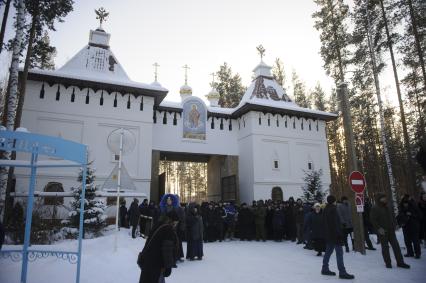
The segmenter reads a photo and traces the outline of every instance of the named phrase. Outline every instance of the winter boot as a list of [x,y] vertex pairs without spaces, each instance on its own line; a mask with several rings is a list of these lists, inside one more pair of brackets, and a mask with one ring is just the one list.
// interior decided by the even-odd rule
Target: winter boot
[[336,274],[336,273],[329,270],[322,270],[321,273],[323,275],[331,276],[335,276]]
[[343,274],[339,274],[339,278],[342,279],[354,279],[355,277],[356,276],[346,273],[341,273]]
[[408,269],[410,268],[410,265],[407,264],[403,262],[404,263],[398,263],[397,266],[401,268]]
[[389,263],[390,264],[386,264],[386,268],[391,269],[392,267],[393,266]]

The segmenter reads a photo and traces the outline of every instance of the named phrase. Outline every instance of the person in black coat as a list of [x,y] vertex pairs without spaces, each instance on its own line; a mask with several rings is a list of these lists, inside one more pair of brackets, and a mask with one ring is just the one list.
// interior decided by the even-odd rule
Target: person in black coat
[[301,244],[304,243],[303,225],[304,223],[304,207],[301,199],[297,199],[297,201],[294,207],[294,214],[296,225],[297,244]]
[[202,260],[203,254],[203,221],[201,216],[199,213],[197,206],[191,206],[188,211],[186,219],[187,231],[187,259],[192,261],[196,256],[198,260]]
[[172,268],[175,262],[174,256],[177,251],[177,246],[178,242],[175,230],[179,220],[177,213],[175,211],[171,211],[166,213],[165,217],[162,217],[163,221],[161,221],[154,227],[149,236],[142,251],[139,255],[137,263],[141,269],[141,273],[139,283],[153,283],[164,282],[164,277],[170,276]]
[[408,195],[403,197],[399,206],[399,212],[397,217],[398,225],[402,226],[404,238],[405,246],[406,244],[407,253],[404,257],[411,257],[415,256],[418,260],[421,256],[421,250],[419,236],[420,230],[420,226],[421,214],[415,205],[414,201],[410,200]]
[[209,242],[215,242],[217,239],[217,220],[215,216],[215,213],[214,208],[212,203],[209,203],[205,211],[203,216],[203,220],[205,220],[206,234],[207,239],[205,239]]
[[0,251],[2,248],[2,246],[4,242],[5,238],[5,230],[3,225],[1,221],[0,222]]
[[324,252],[325,252],[325,248],[324,225],[323,214],[321,210],[321,206],[318,202],[314,206],[314,211],[312,211],[309,215],[307,220],[307,224],[309,231],[310,237],[314,248],[317,252],[317,256],[321,256],[323,251]]
[[344,279],[354,279],[353,275],[347,273],[344,265],[343,256],[344,235],[342,230],[342,226],[337,212],[336,205],[336,198],[332,195],[327,196],[327,204],[324,210],[323,215],[324,226],[326,246],[321,273],[324,275],[334,276],[337,273],[330,271],[329,266],[329,261],[333,251],[336,251],[336,256],[337,264],[339,272],[339,278]]
[[178,215],[179,221],[179,222],[176,228],[176,230],[178,238],[178,252],[176,256],[178,261],[183,262],[184,260],[184,256],[183,247],[182,243],[185,238],[186,226],[186,222],[185,224],[186,219],[185,212],[185,208],[181,206],[175,209]]
[[284,215],[282,209],[278,206],[276,206],[274,210],[273,208],[272,224],[273,232],[273,239],[278,242],[281,242],[283,238],[283,234],[284,220],[285,222]]
[[422,192],[420,198],[420,200],[418,204],[418,207],[422,215],[421,215],[422,217],[420,225],[420,240],[423,240],[426,247],[426,192]]
[[126,206],[126,202],[124,201],[122,201],[120,205],[119,212],[120,219],[119,217],[120,223],[120,227],[128,228],[127,217],[128,212]]
[[132,227],[132,238],[136,238],[135,231],[136,233],[136,229],[139,223],[140,215],[140,210],[138,205],[139,201],[135,197],[128,211],[129,216],[129,220],[130,224]]
[[148,203],[147,199],[144,199],[143,203],[139,206],[141,216],[140,223],[140,233],[142,237],[146,237],[148,236],[150,231],[151,221],[149,218],[150,216],[150,212]]
[[238,217],[239,236],[241,241],[247,240],[251,241],[252,239],[252,232],[254,225],[254,216],[252,212],[247,206],[245,203],[243,203],[239,212]]
[[226,213],[221,203],[220,203],[214,207],[214,221],[216,229],[216,237],[221,243],[224,239],[224,218],[226,217]]
[[154,201],[150,201],[148,208],[149,208],[149,214],[152,218],[153,224],[152,222],[152,227],[156,226],[158,223],[158,222],[160,215],[160,210],[158,206],[159,205],[156,205]]
[[369,250],[376,250],[373,245],[370,239],[369,235],[374,233],[374,229],[372,224],[371,223],[370,219],[371,203],[370,199],[367,196],[365,199],[363,215],[364,232],[364,236],[368,251]]
[[268,204],[266,218],[265,217],[265,222],[267,234],[267,239],[271,240],[274,239],[273,227],[272,220],[273,222],[274,208],[271,204]]
[[293,242],[297,241],[296,240],[297,232],[296,224],[295,211],[295,205],[294,198],[290,197],[288,201],[288,205],[286,209],[284,209],[285,217],[285,230],[287,237],[287,239],[292,241]]

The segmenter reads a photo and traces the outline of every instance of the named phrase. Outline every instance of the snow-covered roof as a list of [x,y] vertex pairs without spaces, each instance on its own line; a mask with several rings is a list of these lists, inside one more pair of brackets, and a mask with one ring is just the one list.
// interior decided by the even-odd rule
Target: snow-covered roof
[[[224,108],[207,106],[208,111],[211,113],[230,116],[236,118],[250,111],[269,111],[273,113],[277,113],[302,116],[316,119],[331,120],[335,119],[339,115],[322,111],[301,107],[291,100],[286,93],[285,89],[283,89],[273,77],[271,73],[272,68],[262,61],[253,70],[255,78],[247,89],[238,106],[234,108]],[[160,108],[182,109],[182,104],[179,102],[164,101],[160,104]]]
[[[129,91],[137,94],[149,91],[153,95],[158,92],[159,99],[158,103],[163,99],[168,90],[160,85],[159,83],[147,84],[133,81],[129,78],[121,64],[110,49],[109,42],[110,35],[103,30],[98,29],[90,31],[89,43],[84,47],[58,70],[37,70],[33,69],[29,71],[29,78],[40,79],[40,75],[43,79],[50,78],[52,82],[64,83],[64,79],[70,79],[73,83],[77,82],[91,82],[103,85],[108,85],[112,88],[117,85],[121,92]],[[92,83],[86,86],[89,87],[94,85]]]
[[261,108],[272,109],[277,112],[287,113],[291,115],[295,115],[297,114],[315,118],[319,118],[327,120],[331,120],[337,117],[337,114],[301,107],[291,100],[284,90],[273,77],[271,71],[271,67],[261,61],[255,68],[253,71],[255,77],[251,84],[247,89],[240,102],[233,113],[235,115],[239,113],[245,113],[251,109],[258,110]]

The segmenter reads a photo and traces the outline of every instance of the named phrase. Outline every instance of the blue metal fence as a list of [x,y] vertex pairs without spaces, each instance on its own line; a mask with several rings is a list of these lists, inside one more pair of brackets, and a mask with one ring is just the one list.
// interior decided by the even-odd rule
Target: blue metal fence
[[[10,152],[14,151],[17,153],[22,152],[31,154],[30,160],[0,160],[0,166],[5,167],[27,167],[31,170],[27,201],[24,243],[22,250],[4,250],[0,251],[0,258],[9,258],[14,261],[22,260],[21,277],[21,283],[27,283],[28,262],[54,255],[58,258],[66,260],[71,263],[77,263],[76,282],[79,283],[80,279],[81,261],[83,230],[83,224],[86,183],[87,155],[87,146],[82,144],[77,143],[59,138],[23,132],[0,130],[0,150]],[[82,168],[82,193],[81,197],[78,242],[78,250],[74,252],[66,251],[35,250],[29,249],[31,229],[32,215],[37,169],[41,167],[55,168],[62,167],[78,167]],[[39,155],[51,157],[55,157],[55,160],[39,160]]]

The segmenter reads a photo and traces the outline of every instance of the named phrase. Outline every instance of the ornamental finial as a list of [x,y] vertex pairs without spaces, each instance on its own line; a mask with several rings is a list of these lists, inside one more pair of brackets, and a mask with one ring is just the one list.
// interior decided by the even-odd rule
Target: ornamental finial
[[265,48],[261,45],[257,46],[256,48],[260,55],[261,59],[261,61],[263,61],[263,57],[265,53],[266,49],[265,51]]
[[107,17],[108,17],[109,13],[110,12],[106,12],[106,10],[102,7],[100,7],[100,8],[96,10],[95,8],[95,10],[96,16],[97,14],[96,19],[98,19],[100,22],[100,28],[102,28],[102,23],[105,22]]

